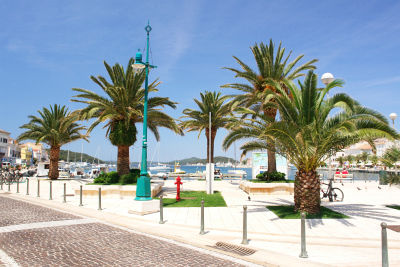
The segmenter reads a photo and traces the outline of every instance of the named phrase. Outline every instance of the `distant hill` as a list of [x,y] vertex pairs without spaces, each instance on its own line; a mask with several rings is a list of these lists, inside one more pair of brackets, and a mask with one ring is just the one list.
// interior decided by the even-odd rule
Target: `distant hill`
[[[196,164],[198,163],[205,164],[207,163],[207,159],[201,159],[196,157],[192,157],[190,158],[179,160],[175,160],[181,164],[182,165]],[[239,161],[235,161],[234,159],[227,157],[218,156],[214,157],[214,162],[217,163],[224,163],[228,162],[235,163],[239,163]],[[174,165],[175,163],[175,161],[169,161],[171,162],[167,162],[167,164]]]
[[[104,163],[104,161],[103,161],[84,153],[82,153],[82,161],[84,162],[93,163],[93,162],[95,163],[99,162],[100,163]],[[69,161],[75,161],[80,162],[81,160],[81,153],[79,152],[77,152],[69,151]],[[62,160],[67,161],[68,154],[68,150],[61,150],[60,153],[60,159],[58,160]],[[50,154],[50,151],[47,152]]]

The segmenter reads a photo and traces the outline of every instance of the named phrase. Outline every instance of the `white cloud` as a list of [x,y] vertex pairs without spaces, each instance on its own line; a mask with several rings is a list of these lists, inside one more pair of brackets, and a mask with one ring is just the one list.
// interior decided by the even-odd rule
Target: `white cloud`
[[[162,23],[162,28],[157,30],[157,31],[162,33],[155,36],[154,44],[157,44],[157,54],[162,55],[163,62],[156,62],[163,65],[159,75],[165,78],[174,67],[190,46],[193,39],[196,23],[200,9],[199,2],[185,1],[183,7],[175,12],[180,15],[172,19],[170,23],[166,22]],[[162,47],[158,47],[161,43]]]
[[377,79],[366,81],[362,83],[364,87],[374,87],[382,85],[390,84],[398,82],[400,82],[400,76],[392,76],[394,77],[390,77],[381,79]]

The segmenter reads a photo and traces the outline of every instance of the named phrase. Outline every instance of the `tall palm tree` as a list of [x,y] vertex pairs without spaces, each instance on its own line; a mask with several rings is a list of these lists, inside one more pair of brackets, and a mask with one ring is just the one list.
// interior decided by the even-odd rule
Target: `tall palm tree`
[[[232,121],[231,114],[231,104],[225,102],[229,99],[229,96],[221,96],[221,92],[211,92],[207,91],[204,93],[200,93],[201,99],[194,99],[199,109],[197,110],[190,109],[186,109],[183,111],[184,115],[181,119],[188,119],[181,122],[180,125],[189,132],[192,131],[199,131],[199,136],[204,129],[207,140],[207,162],[209,162],[209,146],[211,142],[211,162],[214,162],[214,142],[216,134],[219,128],[225,128],[228,123]],[[211,141],[209,136],[210,130],[209,123],[209,113],[211,112]]]
[[[376,137],[397,138],[398,134],[388,123],[384,116],[372,110],[361,106],[346,94],[340,93],[327,98],[326,94],[334,87],[341,86],[342,82],[336,80],[329,84],[322,90],[317,89],[317,75],[310,71],[306,77],[304,83],[300,83],[300,89],[291,82],[286,82],[288,92],[275,82],[276,93],[272,89],[269,93],[274,99],[275,106],[279,111],[281,120],[272,123],[264,122],[265,127],[259,138],[264,142],[270,138],[275,141],[280,152],[286,155],[289,161],[295,165],[298,170],[295,179],[295,209],[314,214],[320,211],[320,182],[316,171],[319,165],[331,156],[352,144],[359,142],[367,135]],[[248,125],[241,123],[227,138],[223,144],[226,148],[244,132],[253,130],[250,122]]]
[[354,162],[355,160],[355,156],[354,156],[350,154],[345,157],[346,161],[348,161],[350,168],[351,166]]
[[44,107],[42,111],[40,109],[38,112],[40,116],[29,116],[30,122],[19,127],[27,130],[18,137],[18,141],[27,140],[35,140],[37,143],[42,142],[50,146],[50,156],[49,179],[57,179],[59,175],[58,166],[59,155],[61,146],[68,143],[79,139],[83,139],[87,141],[87,136],[80,133],[81,130],[87,129],[77,123],[78,117],[69,111],[66,107],[55,104],[48,109]]
[[400,149],[396,147],[392,147],[387,150],[386,150],[384,155],[382,156],[381,161],[383,164],[385,166],[390,168],[395,167],[396,162],[400,161]]
[[[77,111],[81,119],[90,120],[88,119],[96,118],[87,131],[90,132],[100,123],[105,122],[104,128],[108,128],[106,134],[112,144],[118,147],[117,172],[121,175],[129,173],[129,147],[135,143],[137,139],[137,132],[136,123],[143,123],[143,116],[145,91],[142,87],[145,77],[145,71],[141,70],[137,71],[132,66],[135,59],[131,58],[126,69],[118,63],[112,67],[104,62],[105,67],[109,76],[110,82],[104,76],[90,77],[102,90],[105,95],[101,95],[86,89],[74,88],[72,89],[80,94],[74,96],[72,101],[86,104],[87,106],[82,109]],[[170,129],[179,134],[182,134],[182,130],[178,126],[173,118],[161,111],[163,107],[168,106],[175,109],[177,104],[171,101],[168,97],[150,97],[148,100],[148,127],[154,134],[158,141],[160,138],[158,127],[164,127]],[[158,91],[157,86],[161,83],[156,80],[148,86],[149,93]]]
[[338,164],[339,162],[339,167],[343,167],[344,162],[344,158],[345,157],[341,156],[337,158]]
[[[257,66],[257,70],[253,70],[250,66],[234,56],[234,58],[240,66],[240,69],[228,68],[224,68],[235,72],[235,78],[244,78],[249,84],[236,83],[228,84],[221,86],[224,88],[232,88],[241,91],[241,93],[233,96],[233,101],[238,102],[239,106],[250,107],[256,110],[262,111],[264,115],[269,117],[274,121],[277,115],[277,111],[266,96],[265,91],[270,90],[277,92],[274,86],[268,81],[274,81],[285,88],[285,81],[290,81],[298,78],[304,75],[303,71],[315,69],[314,63],[318,61],[315,59],[311,60],[299,66],[296,66],[304,55],[299,56],[289,63],[289,60],[292,53],[291,51],[285,56],[285,49],[280,42],[277,50],[275,52],[275,46],[271,38],[269,44],[262,43],[256,44],[250,48],[253,54]],[[268,172],[272,172],[276,171],[276,158],[273,149],[274,145],[272,140],[268,140],[272,148],[267,150],[268,154]]]

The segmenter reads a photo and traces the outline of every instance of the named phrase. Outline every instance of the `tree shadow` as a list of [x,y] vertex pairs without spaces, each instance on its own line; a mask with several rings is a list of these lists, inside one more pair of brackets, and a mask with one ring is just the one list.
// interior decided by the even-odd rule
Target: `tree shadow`
[[393,222],[400,221],[400,216],[390,214],[390,209],[386,207],[381,207],[373,205],[367,204],[338,204],[333,204],[325,206],[333,210],[342,213],[351,217],[356,217],[370,219],[375,220],[380,222],[382,221]]

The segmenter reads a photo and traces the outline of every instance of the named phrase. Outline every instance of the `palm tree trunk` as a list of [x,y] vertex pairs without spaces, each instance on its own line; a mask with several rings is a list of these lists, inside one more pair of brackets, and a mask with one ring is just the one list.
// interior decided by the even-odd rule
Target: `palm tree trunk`
[[[273,149],[269,149],[267,150],[268,160],[268,173],[276,172],[277,171],[276,164],[276,156],[275,151],[271,150]],[[273,143],[275,145],[273,141],[271,140],[269,141],[268,141],[271,145],[271,147]]]
[[58,165],[60,149],[60,146],[51,146],[50,151],[50,159],[49,174],[49,178],[52,180],[54,180],[58,178],[59,176]]
[[[270,139],[267,140],[269,146],[272,148],[268,149],[267,148],[268,162],[268,173],[276,172],[277,171],[276,166],[276,162],[275,145],[274,141]],[[269,117],[275,121],[277,110],[275,109],[269,108],[264,110],[264,114]]]
[[[214,163],[214,143],[217,130],[216,130],[212,128],[211,133],[211,163]],[[210,129],[206,128],[205,132],[207,140],[207,164],[209,161],[210,152],[209,148],[210,150],[209,130]]]
[[320,182],[316,170],[307,171],[299,170],[296,175],[295,190],[295,194],[294,198],[295,202],[295,210],[304,211],[311,214],[315,214],[320,212]]
[[125,145],[120,145],[122,146],[118,146],[118,150],[117,167],[117,171],[120,176],[125,174],[129,174],[130,167],[129,166],[130,162],[129,161],[129,146]]
[[301,193],[300,186],[300,176],[298,170],[296,173],[294,187],[294,197],[295,211],[298,211],[300,208],[300,201],[301,203],[300,197]]

